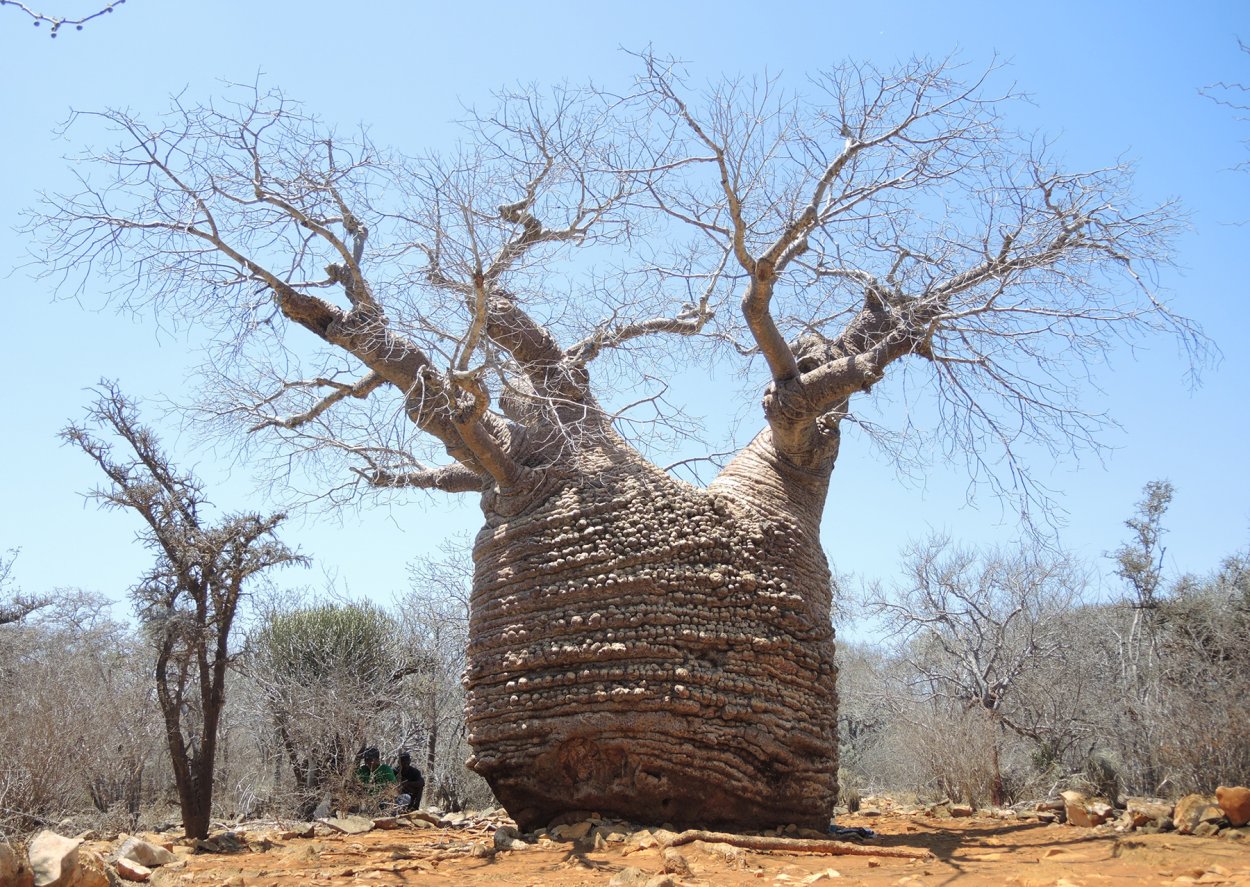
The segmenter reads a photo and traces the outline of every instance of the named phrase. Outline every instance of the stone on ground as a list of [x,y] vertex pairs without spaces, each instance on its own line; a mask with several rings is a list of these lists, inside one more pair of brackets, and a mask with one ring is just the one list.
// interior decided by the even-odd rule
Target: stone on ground
[[509,826],[501,826],[494,832],[493,843],[496,851],[521,851],[530,849],[530,845],[520,837],[520,833],[516,828]]
[[664,873],[684,876],[689,876],[691,872],[687,859],[678,851],[674,848],[669,847],[663,850],[663,869]]
[[128,836],[113,854],[118,858],[127,858],[149,868],[170,864],[178,858],[171,852],[165,848],[136,837]]
[[363,834],[373,830],[374,826],[373,820],[369,818],[355,815],[351,815],[343,817],[332,817],[319,820],[324,825],[337,832],[350,835]]
[[[1181,799],[1177,804],[1173,816],[1173,825],[1180,834],[1193,834],[1204,823],[1215,823],[1224,818],[1224,813],[1214,796],[1199,794],[1190,794]],[[1210,832],[1207,828],[1203,832]]]
[[12,885],[12,887],[33,887],[33,873],[23,857],[7,843],[0,841],[0,885]]
[[1088,828],[1095,824],[1086,808],[1087,799],[1083,793],[1073,790],[1060,792],[1064,803],[1064,811],[1068,823],[1075,826]]
[[114,863],[114,867],[119,876],[125,880],[137,882],[147,882],[151,877],[153,870],[134,859],[126,857],[120,857]]
[[1222,785],[1216,789],[1216,799],[1232,827],[1237,828],[1247,825],[1250,821],[1250,788],[1243,786],[1228,787]]
[[1138,829],[1150,826],[1171,829],[1174,805],[1160,799],[1141,797],[1128,797],[1126,801],[1126,816],[1130,818],[1133,829]]
[[608,882],[608,887],[641,887],[651,879],[651,874],[636,867],[626,867],[615,874]]
[[64,837],[49,830],[45,830],[38,833],[29,845],[28,854],[35,887],[69,887],[76,871],[78,862],[78,849],[81,841]]
[[581,821],[581,822],[562,824],[555,827],[551,832],[552,836],[559,840],[579,840],[588,836],[593,824],[589,821]]
[[102,855],[92,849],[80,849],[78,856],[77,866],[70,883],[69,887],[110,887],[115,883],[116,879],[110,867]]

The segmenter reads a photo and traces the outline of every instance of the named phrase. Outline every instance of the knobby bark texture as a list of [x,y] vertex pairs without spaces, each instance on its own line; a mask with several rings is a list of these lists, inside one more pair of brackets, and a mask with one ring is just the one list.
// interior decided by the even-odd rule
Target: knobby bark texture
[[490,513],[476,541],[466,704],[474,767],[523,829],[537,827],[570,810],[595,810],[637,821],[757,828],[792,822],[824,828],[836,796],[836,699],[833,633],[830,624],[830,573],[817,536],[826,478],[770,459],[765,434],[707,489],[694,488],[659,471],[625,446],[601,452],[574,483],[515,518]]

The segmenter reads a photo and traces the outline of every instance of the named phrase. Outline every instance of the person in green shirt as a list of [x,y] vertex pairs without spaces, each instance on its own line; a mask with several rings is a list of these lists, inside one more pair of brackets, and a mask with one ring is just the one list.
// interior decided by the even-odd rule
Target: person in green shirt
[[356,776],[359,782],[368,788],[371,794],[379,794],[388,786],[398,786],[398,778],[393,768],[381,762],[379,750],[375,747],[366,747],[360,754],[361,766],[357,767]]

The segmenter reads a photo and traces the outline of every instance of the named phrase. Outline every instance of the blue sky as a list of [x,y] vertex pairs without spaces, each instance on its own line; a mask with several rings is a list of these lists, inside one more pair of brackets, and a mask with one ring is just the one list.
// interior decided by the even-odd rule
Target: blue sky
[[[219,81],[253,81],[258,73],[332,122],[369,125],[374,141],[415,153],[447,143],[465,104],[486,102],[493,88],[517,83],[626,82],[635,67],[620,49],[647,46],[686,59],[696,79],[767,70],[797,76],[847,58],[888,65],[916,54],[958,54],[976,69],[997,56],[1009,63],[1000,83],[1015,82],[1033,101],[1011,109],[1011,124],[1055,137],[1055,153],[1081,168],[1131,159],[1138,167],[1138,192],[1144,204],[1177,196],[1188,211],[1190,228],[1179,240],[1177,263],[1159,282],[1176,307],[1203,324],[1224,355],[1192,391],[1175,344],[1159,339],[1116,354],[1087,403],[1111,412],[1123,429],[1105,436],[1113,450],[1103,459],[1033,464],[1068,513],[1060,541],[1107,572],[1101,557],[1124,537],[1123,522],[1147,480],[1166,477],[1178,490],[1169,518],[1168,568],[1202,573],[1250,541],[1250,357],[1243,338],[1250,325],[1245,263],[1250,252],[1250,172],[1231,169],[1246,158],[1250,124],[1199,95],[1200,87],[1223,79],[1250,82],[1250,57],[1238,50],[1237,38],[1250,39],[1250,8],[1244,3],[934,3],[848,4],[795,2],[768,13],[757,2],[461,4],[413,2],[128,2],[113,14],[52,40],[14,8],[0,8],[0,60],[4,174],[0,179],[0,272],[21,264],[28,244],[14,229],[40,190],[68,186],[70,166],[63,158],[82,147],[53,133],[72,108],[126,107],[152,113],[184,87],[197,99],[220,91]],[[80,303],[53,300],[49,285],[18,269],[3,279],[0,367],[4,430],[0,442],[0,549],[22,548],[14,575],[27,591],[80,586],[120,599],[148,561],[129,516],[99,511],[80,496],[97,481],[84,456],[59,446],[56,431],[82,414],[94,382],[106,376],[153,405],[148,412],[182,465],[196,468],[225,509],[273,507],[253,485],[246,465],[197,446],[172,417],[158,422],[157,401],[183,395],[194,344],[149,316],[117,316],[87,294]],[[937,528],[970,542],[1007,540],[1018,534],[1011,507],[980,492],[969,507],[966,474],[939,461],[919,480],[904,480],[852,436],[843,446],[825,519],[826,550],[837,569],[869,577],[890,577],[903,542]],[[473,532],[479,516],[474,502],[416,496],[388,507],[294,518],[285,536],[317,560],[311,573],[282,576],[284,583],[319,583],[330,573],[352,594],[386,597],[404,585],[406,564],[457,531]],[[72,16],[94,4],[48,0],[45,11]],[[706,408],[709,426],[726,422],[737,410]]]

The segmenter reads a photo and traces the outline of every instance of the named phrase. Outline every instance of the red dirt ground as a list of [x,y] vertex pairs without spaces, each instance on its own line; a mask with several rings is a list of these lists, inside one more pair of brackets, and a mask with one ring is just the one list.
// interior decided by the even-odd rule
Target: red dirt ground
[[[1250,840],[1161,834],[1117,833],[1109,826],[1090,829],[1034,821],[976,817],[944,819],[889,813],[875,817],[839,816],[839,825],[870,827],[879,835],[862,846],[882,849],[883,856],[823,855],[785,851],[762,852],[700,842],[674,848],[688,862],[689,874],[670,874],[672,887],[829,884],[895,885],[901,887],[954,884],[1023,887],[1106,887],[1151,884],[1219,884],[1250,887]],[[157,869],[151,882],[161,887],[177,885],[227,885],[231,887],[298,887],[318,884],[375,887],[394,885],[509,885],[540,887],[623,884],[643,885],[665,872],[665,855],[643,829],[608,842],[539,840],[527,849],[493,852],[494,821],[463,828],[417,827],[413,824],[363,834],[284,838],[276,827],[241,827],[242,849],[228,853],[193,853],[178,847],[179,862]],[[933,857],[922,860],[889,858],[887,847],[929,850]]]

